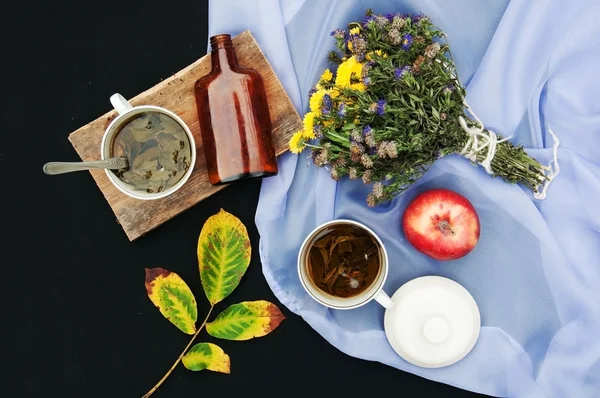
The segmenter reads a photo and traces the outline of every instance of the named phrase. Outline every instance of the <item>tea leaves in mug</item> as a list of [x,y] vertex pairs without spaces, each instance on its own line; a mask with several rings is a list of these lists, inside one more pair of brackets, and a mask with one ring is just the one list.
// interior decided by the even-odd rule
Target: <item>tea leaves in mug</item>
[[232,293],[237,286],[248,267],[250,261],[251,249],[250,241],[246,228],[238,218],[221,209],[219,213],[209,218],[204,225],[199,237],[197,250],[201,280],[206,296],[212,305],[216,304]]
[[336,226],[312,245],[309,253],[307,266],[310,278],[317,287],[327,293],[339,297],[350,297],[358,294],[365,290],[374,280],[380,268],[380,260],[377,249],[377,243],[369,233],[353,226]]
[[276,305],[267,301],[260,300],[258,301],[247,301],[232,305],[225,310],[213,321],[206,324],[206,330],[211,336],[228,340],[246,340],[267,335],[279,326],[285,317]]
[[148,193],[157,193],[173,187],[186,173],[190,165],[191,151],[189,140],[183,127],[176,121],[169,116],[157,111],[140,113],[121,126],[114,139],[110,155],[116,157],[126,156],[131,167],[113,172],[119,179],[130,186],[133,190],[144,191]]
[[313,247],[320,248],[324,248],[328,245],[329,241],[333,238],[329,235],[326,236],[316,241],[313,245]]
[[145,286],[149,298],[164,316],[184,333],[192,335],[196,332],[197,308],[195,297],[186,283],[176,273],[160,268],[155,268],[151,269],[146,269]]

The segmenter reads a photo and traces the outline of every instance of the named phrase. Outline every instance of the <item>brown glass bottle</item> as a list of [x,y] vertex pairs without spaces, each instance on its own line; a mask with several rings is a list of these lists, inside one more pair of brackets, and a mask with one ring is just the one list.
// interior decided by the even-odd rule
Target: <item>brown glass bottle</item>
[[223,34],[210,37],[212,68],[211,73],[199,79],[195,85],[195,94],[200,127],[210,183],[214,185],[233,182],[237,180],[270,176],[277,174],[278,170],[272,136],[272,129],[266,94],[261,76],[257,71],[239,66],[230,35]]

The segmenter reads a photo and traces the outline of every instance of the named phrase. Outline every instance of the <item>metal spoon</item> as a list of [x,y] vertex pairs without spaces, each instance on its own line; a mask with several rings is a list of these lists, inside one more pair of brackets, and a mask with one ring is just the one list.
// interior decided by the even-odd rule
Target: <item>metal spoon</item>
[[129,167],[127,157],[118,157],[99,161],[79,162],[52,162],[46,163],[43,167],[43,171],[45,174],[52,175],[67,173],[77,171],[95,169],[123,169]]

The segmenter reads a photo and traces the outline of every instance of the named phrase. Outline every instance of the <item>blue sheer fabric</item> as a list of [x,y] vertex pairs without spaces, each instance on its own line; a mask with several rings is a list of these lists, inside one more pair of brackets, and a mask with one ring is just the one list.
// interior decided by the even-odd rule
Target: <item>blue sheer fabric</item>
[[[370,188],[355,180],[332,181],[326,171],[312,166],[308,151],[299,156],[285,155],[280,158],[280,175],[264,180],[255,221],[261,235],[260,251],[264,274],[274,293],[292,311],[298,314],[335,347],[352,356],[380,362],[437,381],[490,395],[529,397],[600,397],[600,128],[600,3],[596,1],[464,0],[325,1],[315,0],[210,0],[210,34],[252,31],[300,113],[308,108],[307,93],[327,66],[325,54],[335,46],[328,32],[360,18],[369,6],[376,12],[426,13],[448,35],[461,80],[467,87],[469,104],[488,127],[526,147],[529,154],[546,164],[552,159],[552,141],[547,130],[552,129],[562,141],[558,153],[561,173],[550,187],[546,201],[535,201],[529,191],[490,177],[458,155],[441,159],[409,190],[389,203],[370,210],[364,202]],[[374,302],[353,311],[328,310],[310,298],[302,289],[296,272],[296,257],[303,238],[318,224],[336,218],[351,218],[370,226],[382,239],[392,260],[385,289],[389,295],[410,279],[424,275],[440,275],[454,279],[468,289],[480,306],[482,325],[480,339],[471,353],[457,364],[442,369],[422,369],[405,362],[390,348],[383,331],[383,308]],[[481,219],[481,239],[475,250],[463,259],[443,263],[431,259],[411,248],[400,227],[401,216],[409,201],[422,191],[439,187],[453,189],[470,199]]]

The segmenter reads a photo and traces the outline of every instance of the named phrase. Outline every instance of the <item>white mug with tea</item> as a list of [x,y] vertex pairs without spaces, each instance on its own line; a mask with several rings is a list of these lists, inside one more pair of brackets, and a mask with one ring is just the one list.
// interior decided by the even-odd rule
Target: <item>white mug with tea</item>
[[384,323],[386,336],[392,347],[402,358],[415,365],[430,368],[447,366],[460,360],[470,352],[478,339],[481,320],[476,302],[467,290],[455,281],[437,276],[425,276],[414,279],[404,284],[390,298],[383,290],[389,267],[389,259],[382,241],[371,229],[360,223],[350,220],[333,220],[314,229],[303,242],[298,257],[298,272],[302,286],[313,299],[330,308],[344,310],[360,307],[374,299],[386,308]]
[[180,189],[190,177],[196,161],[196,146],[192,132],[183,120],[173,112],[167,109],[152,105],[132,106],[124,97],[117,93],[110,97],[110,101],[118,115],[109,125],[104,134],[101,145],[101,156],[103,160],[111,158],[127,157],[129,165],[128,169],[118,170],[106,170],[108,178],[121,192],[136,199],[147,200],[163,198]]
[[153,105],[133,106],[119,94],[114,94],[110,100],[118,115],[113,119],[104,132],[100,148],[101,160],[78,162],[49,162],[43,165],[44,174],[53,175],[95,169],[104,169],[109,179],[118,190],[135,199],[147,200],[164,198],[180,189],[189,178],[194,168],[196,157],[196,147],[192,132],[182,119],[170,110]]
[[[389,296],[382,290],[388,273],[388,256],[382,241],[372,230],[360,223],[350,220],[334,220],[323,224],[311,232],[302,244],[298,260],[298,271],[303,288],[316,300],[329,308],[344,310],[356,308],[366,304],[374,299],[386,308],[393,304]],[[341,257],[347,257],[346,253],[355,253],[355,258],[350,258],[346,264],[342,264]],[[335,270],[326,268],[335,261]]]

